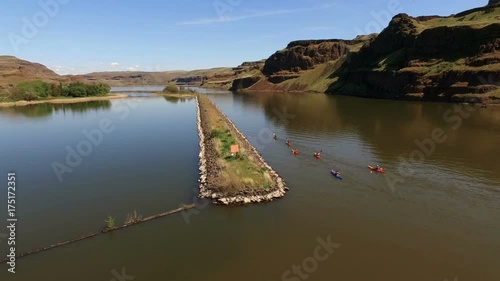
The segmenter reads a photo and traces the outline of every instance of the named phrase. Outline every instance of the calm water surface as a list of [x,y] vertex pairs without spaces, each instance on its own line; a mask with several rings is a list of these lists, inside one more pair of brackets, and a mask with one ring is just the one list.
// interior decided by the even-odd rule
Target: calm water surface
[[[342,245],[313,272],[308,274],[308,280],[454,280],[500,280],[500,164],[495,156],[500,154],[500,109],[475,110],[469,117],[450,122],[442,116],[454,105],[376,100],[308,94],[229,94],[220,92],[209,96],[236,124],[287,182],[291,189],[285,198],[273,203],[247,207],[206,207],[186,222],[180,214],[19,260],[16,276],[8,275],[6,265],[0,265],[0,280],[112,280],[112,270],[123,270],[141,280],[282,280],[282,274],[314,254],[318,236]],[[192,203],[196,194],[198,152],[194,101],[148,97],[65,105],[40,105],[28,107],[0,109],[0,145],[1,173],[16,171],[18,175],[18,248],[21,252],[99,230],[108,214],[120,221],[134,209],[145,216],[176,208],[181,203]],[[54,162],[66,163],[67,146],[75,148],[86,138],[82,132],[99,128],[99,121],[108,118],[114,127],[81,163],[59,181],[52,168]],[[406,165],[401,161],[418,148],[414,141],[427,139],[435,128],[444,130],[448,139],[421,161]],[[369,173],[366,164],[380,164],[390,172],[386,176]],[[287,138],[303,153],[295,158],[284,142]],[[328,172],[332,168],[341,170],[344,181],[334,180]],[[323,150],[321,161],[312,157],[312,152]],[[281,139],[273,142],[271,132],[276,132]],[[1,193],[0,200],[5,203],[6,194]],[[0,213],[0,220],[5,222],[5,213]],[[4,256],[6,243],[0,243]]]

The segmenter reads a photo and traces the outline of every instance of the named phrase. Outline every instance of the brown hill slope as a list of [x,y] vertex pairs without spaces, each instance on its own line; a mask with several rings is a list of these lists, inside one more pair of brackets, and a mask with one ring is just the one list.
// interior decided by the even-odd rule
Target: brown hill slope
[[91,73],[83,75],[72,76],[91,82],[105,83],[111,86],[126,86],[149,85],[160,85],[167,84],[171,80],[183,75],[187,72],[185,71],[171,71],[161,72],[121,71],[116,71],[114,72],[99,72]]
[[11,88],[21,81],[26,80],[31,80],[38,79],[51,82],[56,81],[61,81],[65,80],[65,79],[43,65],[22,60],[12,56],[0,56],[0,91],[9,89]]

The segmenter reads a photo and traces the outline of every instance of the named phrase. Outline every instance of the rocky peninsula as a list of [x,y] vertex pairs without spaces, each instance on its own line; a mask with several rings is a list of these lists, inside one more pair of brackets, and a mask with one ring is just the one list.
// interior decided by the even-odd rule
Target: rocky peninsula
[[[199,138],[200,152],[199,156],[200,160],[200,192],[199,197],[211,199],[215,204],[232,205],[256,203],[275,200],[284,196],[287,189],[284,181],[265,161],[259,153],[250,143],[229,118],[223,114],[211,100],[206,95],[197,95],[197,125]],[[238,145],[240,151],[236,154],[229,150],[231,145]]]

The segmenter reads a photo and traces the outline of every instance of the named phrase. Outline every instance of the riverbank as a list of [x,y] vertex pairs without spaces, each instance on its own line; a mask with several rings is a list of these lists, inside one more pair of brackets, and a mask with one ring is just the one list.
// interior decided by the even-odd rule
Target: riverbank
[[[197,125],[200,144],[200,193],[199,197],[212,199],[214,203],[227,205],[256,203],[275,200],[284,196],[287,189],[284,181],[265,161],[258,152],[230,120],[204,95],[197,95]],[[232,144],[237,144],[239,148],[239,154],[236,158],[228,149]]]
[[68,98],[60,99],[62,98],[33,101],[27,101],[5,102],[1,102],[0,107],[24,106],[48,103],[59,104],[65,104],[85,102],[96,101],[109,100],[126,98],[126,95],[110,95],[106,96],[91,97],[73,98]]
[[155,94],[158,96],[160,96],[174,98],[184,98],[189,99],[196,98],[196,93],[171,93],[159,92]]

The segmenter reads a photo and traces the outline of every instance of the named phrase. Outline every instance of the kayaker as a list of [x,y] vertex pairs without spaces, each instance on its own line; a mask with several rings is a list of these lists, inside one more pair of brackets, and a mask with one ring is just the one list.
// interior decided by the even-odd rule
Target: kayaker
[[289,147],[290,146],[292,145],[290,141],[288,140],[287,139],[286,143]]
[[276,140],[279,138],[277,136],[274,132],[273,137],[273,139]]
[[380,170],[381,169],[379,165],[376,165],[376,170]]

